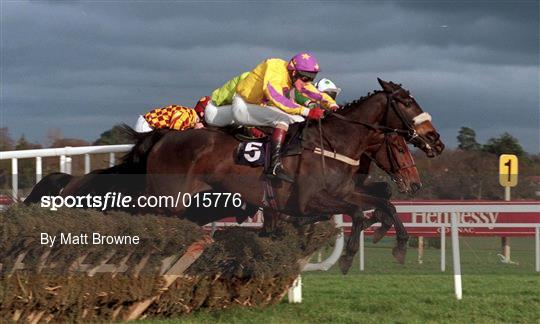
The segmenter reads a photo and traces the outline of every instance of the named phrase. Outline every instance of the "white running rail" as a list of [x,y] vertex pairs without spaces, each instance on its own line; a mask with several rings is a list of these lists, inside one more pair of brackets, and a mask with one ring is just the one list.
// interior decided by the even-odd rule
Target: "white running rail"
[[18,196],[18,159],[35,158],[36,172],[36,183],[40,181],[42,177],[42,157],[59,157],[59,171],[71,174],[71,156],[78,155],[84,155],[85,174],[91,172],[90,154],[109,154],[109,166],[115,165],[115,153],[121,153],[128,152],[134,145],[128,144],[122,145],[83,146],[82,146],[80,147],[71,147],[40,149],[7,151],[0,152],[0,160],[6,160],[11,159],[12,189],[12,196],[15,201]]

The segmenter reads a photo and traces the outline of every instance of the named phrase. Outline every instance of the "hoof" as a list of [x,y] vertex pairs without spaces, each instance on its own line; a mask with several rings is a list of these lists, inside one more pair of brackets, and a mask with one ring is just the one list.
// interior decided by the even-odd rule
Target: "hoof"
[[242,214],[244,215],[236,216],[236,220],[237,224],[241,224],[247,220],[248,216],[247,214]]
[[346,275],[350,269],[352,265],[353,259],[353,257],[344,255],[340,257],[339,262],[340,269],[342,273],[342,274]]
[[397,247],[394,247],[392,251],[392,253],[395,258],[400,264],[404,264],[405,263],[406,249]]

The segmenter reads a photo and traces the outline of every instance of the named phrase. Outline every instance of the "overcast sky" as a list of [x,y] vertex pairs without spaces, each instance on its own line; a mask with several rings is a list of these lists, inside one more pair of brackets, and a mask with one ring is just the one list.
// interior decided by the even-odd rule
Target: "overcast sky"
[[506,131],[517,137],[528,152],[540,152],[539,81],[539,1],[416,1],[386,2],[365,1],[349,2],[299,2],[137,1],[1,1],[1,49],[2,67],[0,127],[9,127],[12,137],[18,138],[23,132],[30,140],[44,143],[47,129],[60,128],[64,136],[95,140],[101,133],[118,123],[134,124],[137,116],[155,107],[173,104],[193,106],[199,97],[206,95],[233,76],[252,68],[263,59],[270,57],[288,58],[300,50],[312,51],[320,61],[322,76],[332,78],[343,90],[340,102],[352,100],[378,88],[377,77],[402,83],[415,97],[424,110],[430,113],[445,142],[454,148],[460,126],[473,127],[481,143]]

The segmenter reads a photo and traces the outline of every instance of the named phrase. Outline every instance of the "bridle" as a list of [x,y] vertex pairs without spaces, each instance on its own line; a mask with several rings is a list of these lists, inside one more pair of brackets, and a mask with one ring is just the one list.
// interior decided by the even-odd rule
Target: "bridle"
[[362,153],[367,157],[389,176],[394,183],[405,183],[404,178],[400,175],[400,171],[408,168],[415,167],[414,160],[412,164],[401,164],[396,156],[392,146],[391,136],[401,136],[396,133],[385,133],[384,141],[379,148],[375,154],[376,155],[384,144],[385,148],[387,159],[390,163],[390,168],[388,168],[383,165],[371,154],[366,152]]
[[[392,109],[406,128],[393,128],[386,126],[359,121],[348,118],[335,112],[329,112],[328,114],[338,119],[349,123],[363,126],[381,132],[385,135],[385,142],[387,149],[388,158],[394,170],[389,170],[376,161],[376,159],[366,152],[361,153],[376,163],[376,165],[387,173],[394,182],[405,181],[397,173],[401,170],[411,166],[404,167],[400,167],[392,154],[390,144],[388,144],[387,137],[392,133],[403,136],[407,142],[417,147],[430,149],[431,147],[424,138],[417,133],[413,123],[410,122],[398,106],[396,102],[398,101],[406,106],[410,106],[410,102],[404,102],[402,98],[395,96],[404,89],[400,88],[391,92],[385,92],[387,99],[387,108],[385,114],[385,123],[388,124],[389,113]],[[331,142],[325,137],[323,133],[321,120],[320,119],[318,124],[319,132],[319,138],[321,147],[317,153],[321,155],[322,171],[324,180],[326,178],[325,171],[326,168],[324,142],[328,142],[336,155],[336,153],[332,146]],[[422,113],[415,117],[416,118],[423,114],[430,115],[426,113]],[[324,185],[326,188],[326,179]]]
[[[333,116],[343,121],[353,124],[361,125],[371,129],[380,131],[386,134],[389,133],[396,133],[403,136],[407,142],[417,147],[431,149],[431,146],[426,139],[417,133],[415,126],[404,114],[402,110],[398,108],[397,102],[399,102],[406,106],[410,106],[410,102],[404,102],[402,98],[395,96],[401,91],[405,91],[401,88],[400,88],[392,92],[385,92],[387,99],[387,107],[385,115],[386,124],[388,124],[389,113],[391,110],[396,114],[404,126],[404,128],[395,128],[353,120],[335,112],[330,112],[329,115]],[[423,113],[415,117],[416,118],[424,114],[428,116],[430,115],[426,113]]]
[[[399,108],[396,102],[400,102],[402,104],[406,106],[410,106],[412,102],[416,102],[412,97],[410,101],[406,102],[400,97],[394,96],[401,91],[405,91],[401,88],[400,88],[390,93],[386,93],[387,98],[387,102],[386,121],[388,124],[388,112],[392,109],[397,116],[405,127],[407,133],[404,137],[406,141],[415,146],[422,149],[424,148],[431,149],[431,146],[425,138],[416,132],[415,124],[410,121]],[[422,116],[426,116],[430,118],[429,114],[424,112],[413,118],[413,120],[417,118]],[[434,140],[437,140],[439,135],[437,133],[437,138]]]
[[[397,175],[398,172],[412,166],[400,167],[391,152],[387,139],[388,135],[393,133],[400,135],[409,143],[421,149],[431,149],[431,146],[424,137],[417,133],[415,126],[416,121],[420,116],[429,121],[431,118],[428,114],[424,112],[418,115],[413,118],[413,123],[406,117],[402,110],[398,108],[397,101],[406,106],[410,106],[412,102],[416,102],[412,97],[410,101],[406,102],[400,97],[395,95],[402,91],[406,91],[401,87],[391,92],[385,91],[387,102],[387,108],[385,112],[385,123],[388,124],[389,112],[393,111],[404,126],[404,128],[392,128],[387,126],[359,121],[348,118],[335,112],[328,112],[327,115],[330,115],[338,119],[349,123],[363,126],[373,130],[382,132],[385,136],[385,142],[387,146],[387,157],[395,170],[388,170],[380,165],[374,157],[370,156],[366,151],[361,154],[365,155],[373,161],[383,170],[389,175],[394,182],[405,181],[401,177]],[[326,167],[325,156],[329,156],[325,153],[324,144],[325,140],[329,144],[335,155],[336,153],[332,146],[331,142],[325,137],[323,133],[321,120],[320,119],[318,124],[319,132],[320,147],[319,151],[315,150],[315,153],[320,154],[321,158],[323,178],[326,178],[325,171]],[[326,188],[326,180],[324,180],[324,185]]]

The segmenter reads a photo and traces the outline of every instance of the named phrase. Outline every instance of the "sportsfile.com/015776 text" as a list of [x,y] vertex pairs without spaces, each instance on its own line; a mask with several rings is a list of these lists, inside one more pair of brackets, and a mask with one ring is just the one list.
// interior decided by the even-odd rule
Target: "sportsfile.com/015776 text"
[[196,194],[178,192],[176,196],[170,195],[164,195],[154,196],[154,195],[134,197],[117,192],[108,192],[104,195],[93,195],[89,194],[82,196],[42,196],[40,203],[40,207],[55,211],[62,207],[75,208],[94,208],[104,210],[111,208],[172,208],[182,206],[187,208],[192,207],[201,207],[205,208],[214,207],[241,207],[243,204],[240,193],[222,193],[216,192],[194,193]]

